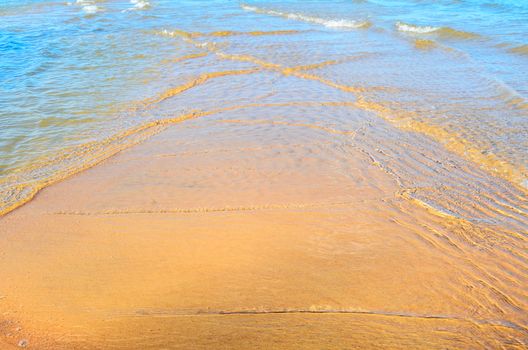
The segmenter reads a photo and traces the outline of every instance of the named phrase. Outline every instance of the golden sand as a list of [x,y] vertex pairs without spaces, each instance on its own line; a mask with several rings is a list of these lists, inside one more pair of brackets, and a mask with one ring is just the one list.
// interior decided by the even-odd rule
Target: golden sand
[[[17,208],[0,219],[0,348],[74,349],[300,348],[327,349],[359,348],[364,349],[526,348],[528,341],[528,247],[526,223],[528,205],[524,191],[486,173],[480,167],[507,180],[521,178],[525,172],[482,152],[437,126],[403,117],[404,113],[368,96],[390,87],[352,86],[320,75],[316,70],[358,59],[361,55],[288,66],[247,54],[222,52],[215,43],[196,42],[198,34],[176,31],[172,34],[205,51],[172,61],[190,61],[211,56],[234,67],[208,71],[136,104],[136,109],[154,109],[182,95],[196,106],[213,93],[216,101],[236,101],[147,121],[99,142],[57,157],[86,159],[45,180],[23,182],[2,204],[2,214]],[[292,89],[287,100],[276,91],[263,91],[262,96],[238,101],[240,89],[258,90],[259,79],[270,76]],[[207,35],[218,38],[243,34],[225,31]],[[290,33],[250,32],[254,36]],[[253,78],[246,86],[235,79]]]
[[[21,343],[35,349],[323,348],[414,348],[433,349],[456,348],[524,348],[527,338],[526,270],[521,262],[527,258],[525,238],[478,227],[462,220],[440,217],[399,195],[400,186],[367,155],[357,150],[348,150],[346,159],[336,156],[335,151],[344,145],[339,137],[354,137],[349,133],[337,133],[302,123],[224,120],[216,122],[201,118],[172,125],[143,144],[125,151],[99,165],[40,192],[33,201],[0,219],[0,285],[1,341],[16,347]],[[283,137],[296,129],[295,138]]]

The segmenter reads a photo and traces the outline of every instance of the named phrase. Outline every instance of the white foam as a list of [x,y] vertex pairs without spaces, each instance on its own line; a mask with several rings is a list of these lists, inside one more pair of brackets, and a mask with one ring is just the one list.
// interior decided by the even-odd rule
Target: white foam
[[170,31],[166,29],[161,30],[163,31],[158,31],[154,33],[161,36],[173,37],[177,36],[177,33],[174,31]]
[[151,5],[149,1],[147,0],[130,0],[130,3],[134,5],[133,7],[123,10],[122,12],[134,11],[139,10],[147,9],[151,7]]
[[83,11],[87,14],[94,14],[100,10],[97,5],[87,5],[82,7]]
[[422,34],[431,33],[436,31],[440,29],[439,27],[427,26],[421,26],[408,24],[401,22],[396,22],[396,27],[398,31],[415,33]]
[[133,4],[135,9],[144,9],[150,7],[150,2],[146,0],[131,0],[130,2]]
[[289,19],[313,23],[321,25],[332,28],[358,28],[365,27],[369,25],[369,21],[359,21],[340,19],[327,19],[299,14],[295,13],[290,13],[271,10],[263,9],[256,7],[242,4],[241,8],[247,11],[249,11],[288,18]]
[[241,8],[248,11],[254,11],[254,12],[258,11],[258,8],[253,6],[249,6],[247,5],[243,4],[242,3]]
[[[101,9],[101,8],[96,5],[97,0],[76,0],[74,5],[80,5],[84,13],[89,15],[94,14],[102,10]],[[67,4],[69,5],[73,5],[71,2]]]

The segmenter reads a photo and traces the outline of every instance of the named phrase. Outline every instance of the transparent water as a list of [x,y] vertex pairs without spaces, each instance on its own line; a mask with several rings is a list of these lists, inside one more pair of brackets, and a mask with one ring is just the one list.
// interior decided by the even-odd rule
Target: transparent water
[[[104,140],[149,121],[160,120],[196,109],[206,110],[240,102],[225,100],[221,91],[229,87],[219,84],[217,95],[202,96],[201,100],[172,96],[162,102],[157,96],[204,73],[217,71],[222,57],[197,44],[215,45],[231,55],[247,55],[287,67],[337,60],[339,64],[316,67],[309,71],[327,82],[364,89],[360,94],[350,95],[349,101],[363,101],[363,106],[405,130],[424,134],[493,175],[511,182],[515,186],[526,186],[528,158],[528,1],[380,1],[199,1],[137,0],[23,1],[5,0],[0,3],[0,177],[3,209],[8,208],[63,175],[73,173],[95,158],[99,161],[106,156]],[[276,103],[287,99],[287,87],[269,82],[269,91],[276,94]],[[238,62],[241,69],[254,68],[254,62]],[[250,35],[274,31],[283,31],[275,35]],[[260,97],[252,96],[244,102],[256,102]]]

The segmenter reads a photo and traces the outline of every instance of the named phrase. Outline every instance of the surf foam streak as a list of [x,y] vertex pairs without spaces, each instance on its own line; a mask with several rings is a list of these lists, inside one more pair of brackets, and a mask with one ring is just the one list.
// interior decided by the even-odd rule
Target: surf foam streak
[[[102,10],[96,5],[96,1],[92,0],[78,0],[74,3],[77,5],[82,6],[82,9],[85,14],[90,15],[94,14]],[[67,3],[70,4],[72,3]]]
[[290,13],[272,10],[265,9],[252,6],[245,5],[241,5],[241,8],[247,11],[287,18],[288,19],[307,22],[322,25],[326,27],[333,28],[347,28],[352,29],[363,28],[367,28],[371,26],[371,23],[368,21],[359,21],[340,19],[327,19],[300,14],[294,13]]
[[447,27],[423,26],[410,24],[398,21],[395,25],[396,29],[401,32],[415,34],[433,34],[438,35],[445,38],[466,39],[474,39],[480,37],[478,34],[462,31]]
[[131,11],[142,10],[150,8],[151,6],[150,2],[147,0],[130,0],[130,3],[134,5],[132,7],[122,11],[123,12]]
[[400,31],[405,32],[420,33],[418,34],[431,33],[440,30],[440,27],[426,26],[420,26],[408,24],[401,22],[396,22],[396,28]]
[[88,5],[83,7],[83,11],[88,14],[94,14],[99,11],[99,8],[95,5]]

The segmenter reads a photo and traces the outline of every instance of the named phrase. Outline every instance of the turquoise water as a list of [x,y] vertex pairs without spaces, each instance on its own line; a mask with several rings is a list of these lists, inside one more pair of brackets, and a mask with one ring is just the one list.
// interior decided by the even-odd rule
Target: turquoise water
[[[255,93],[227,100],[222,90],[234,87],[219,84],[215,91],[193,97],[178,95],[160,101],[156,97],[173,87],[186,83],[201,74],[225,70],[253,68],[255,62],[243,61],[232,67],[218,53],[200,45],[212,45],[230,55],[245,55],[289,67],[338,59],[342,63],[314,68],[311,72],[327,82],[364,88],[361,99],[371,110],[385,108],[384,118],[411,132],[422,133],[434,139],[451,151],[479,165],[489,173],[520,186],[527,186],[528,147],[528,1],[379,1],[204,1],[122,0],[42,1],[3,0],[0,5],[0,182],[4,209],[33,194],[35,190],[112,154],[107,148],[116,146],[104,140],[144,123],[172,117],[198,109],[203,110],[258,101],[268,92],[276,95],[275,103],[287,100],[287,87],[274,82],[273,78],[264,82],[240,82],[235,88]],[[287,31],[276,35],[250,35],[254,32]],[[316,100],[307,86],[307,97]],[[232,31],[222,35],[216,31]],[[358,101],[355,94],[349,101]]]

